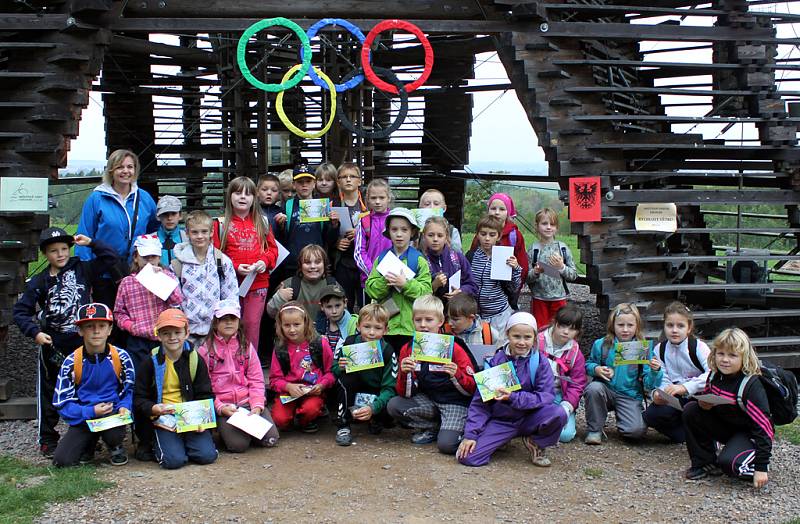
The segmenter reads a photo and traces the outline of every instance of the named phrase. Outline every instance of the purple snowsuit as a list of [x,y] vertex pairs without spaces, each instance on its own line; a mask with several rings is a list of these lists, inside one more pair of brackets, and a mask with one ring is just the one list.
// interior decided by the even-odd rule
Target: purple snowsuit
[[[427,249],[425,254],[430,266],[431,277],[435,278],[439,273],[443,273],[449,278],[461,269],[461,276],[460,285],[461,292],[466,293],[477,299],[478,295],[478,289],[473,277],[470,264],[463,254],[450,249],[446,244],[438,257]],[[448,285],[439,288],[435,293],[436,297],[443,298],[444,294],[448,292]]]
[[487,464],[493,452],[517,436],[531,436],[534,443],[543,448],[555,445],[568,418],[565,410],[560,405],[554,404],[552,371],[546,357],[540,356],[534,384],[532,387],[529,366],[530,356],[514,359],[506,354],[507,346],[495,354],[490,363],[492,367],[508,361],[512,361],[523,390],[513,391],[508,401],[495,401],[483,402],[478,391],[474,395],[469,408],[463,438],[477,441],[472,453],[459,461],[466,466],[481,466]]

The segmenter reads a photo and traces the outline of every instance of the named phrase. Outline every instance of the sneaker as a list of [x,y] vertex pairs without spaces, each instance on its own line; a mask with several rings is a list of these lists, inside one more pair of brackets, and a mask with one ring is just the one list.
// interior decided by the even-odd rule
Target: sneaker
[[95,452],[95,447],[91,446],[82,452],[80,456],[79,461],[81,465],[85,465],[90,463],[94,460]]
[[551,460],[545,456],[545,450],[541,448],[528,436],[522,438],[523,443],[530,454],[531,460],[534,465],[540,467],[547,467],[551,466]]
[[588,432],[584,440],[585,444],[590,445],[601,445],[603,440],[603,432]]
[[383,431],[384,427],[381,422],[377,421],[372,418],[368,424],[368,433],[371,435],[379,435]]
[[113,466],[120,466],[124,465],[128,463],[128,457],[124,447],[120,446],[115,448],[110,451],[110,461]]
[[691,467],[686,470],[685,475],[686,480],[700,480],[709,476],[718,476],[722,475],[722,471],[717,465],[713,464],[709,464],[699,467]]
[[344,427],[337,430],[335,441],[337,445],[344,446],[350,446],[353,442],[351,433],[351,429],[348,427]]
[[46,458],[51,459],[54,457],[54,453],[57,446],[54,444],[40,444],[40,454]]
[[423,430],[412,434],[411,439],[411,443],[418,445],[423,445],[431,443],[437,441],[437,432],[432,430]]
[[315,433],[319,431],[319,426],[316,422],[312,422],[304,426],[301,426],[300,429],[303,433]]
[[156,462],[155,456],[150,446],[140,445],[136,446],[135,455],[136,460],[143,462]]

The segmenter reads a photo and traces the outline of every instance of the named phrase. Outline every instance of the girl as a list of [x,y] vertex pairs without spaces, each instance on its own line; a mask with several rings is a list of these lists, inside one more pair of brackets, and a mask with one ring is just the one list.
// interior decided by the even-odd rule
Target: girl
[[214,403],[217,414],[217,429],[227,450],[234,453],[241,453],[247,450],[252,440],[262,447],[271,447],[276,445],[279,437],[277,428],[273,425],[261,440],[256,440],[247,433],[229,424],[228,419],[241,407],[248,409],[253,416],[260,416],[273,423],[269,411],[265,410],[264,377],[257,353],[252,345],[247,342],[240,319],[240,307],[237,300],[223,300],[218,303],[215,309],[210,334],[198,351],[208,368],[214,396]]
[[[445,197],[443,193],[437,189],[427,189],[420,197],[419,204],[419,208],[423,209],[428,208],[442,208],[446,214],[447,207]],[[450,239],[450,248],[458,252],[463,252],[462,242],[460,232],[455,226],[448,224],[448,231]]]
[[567,422],[560,434],[559,441],[564,443],[572,441],[576,434],[576,412],[587,382],[585,367],[585,360],[577,342],[577,338],[582,326],[582,312],[575,306],[570,304],[559,309],[555,316],[553,325],[538,333],[538,348],[547,359],[555,378],[554,383],[554,402],[562,407],[568,416]]
[[[531,311],[537,320],[538,325],[543,326],[549,325],[556,311],[564,306],[569,292],[565,281],[574,281],[577,277],[577,272],[573,258],[568,246],[554,238],[558,231],[558,217],[555,211],[547,207],[537,212],[535,217],[536,231],[539,241],[533,244],[527,254],[531,265],[531,270],[528,274],[528,281],[532,294]],[[558,270],[560,277],[555,277],[545,274],[542,264],[546,264]]]
[[[516,210],[513,201],[510,196],[504,193],[496,193],[491,196],[487,202],[488,214],[497,217],[503,222],[504,226],[500,239],[497,245],[514,247],[514,255],[522,270],[521,281],[526,283],[529,267],[528,258],[526,253],[524,237],[516,225],[512,220],[517,216]],[[477,236],[473,239],[471,250],[476,249],[478,244]],[[517,304],[512,304],[513,309],[517,309]]]
[[[436,216],[428,218],[423,229],[420,246],[429,263],[432,277],[432,287],[434,295],[440,298],[446,306],[449,299],[457,293],[467,293],[477,298],[478,293],[477,287],[473,278],[470,265],[463,253],[450,249],[449,225],[446,219]],[[449,278],[460,270],[460,288],[449,291]]]
[[318,431],[316,420],[321,416],[324,404],[325,391],[334,385],[335,380],[331,370],[333,355],[327,339],[318,335],[313,327],[313,323],[306,310],[299,302],[291,301],[280,307],[276,320],[276,331],[277,339],[270,370],[270,388],[277,393],[272,409],[272,416],[278,428],[282,430],[289,429],[294,421],[303,432],[312,433]]
[[[747,335],[737,327],[723,330],[713,341],[707,363],[710,373],[703,393],[708,393],[730,400],[730,404],[714,405],[698,400],[685,405],[682,418],[686,433],[686,440],[691,466],[685,473],[686,479],[697,480],[710,475],[716,476],[722,473],[745,480],[752,480],[754,487],[759,488],[766,486],[774,432],[767,395],[759,378],[761,374],[757,356]],[[721,451],[716,454],[715,441],[723,445]]]
[[[391,240],[392,246],[378,256],[365,285],[365,291],[369,297],[382,303],[390,315],[386,340],[395,348],[402,348],[411,338],[415,330],[412,317],[413,300],[432,292],[429,266],[427,261],[418,250],[411,246],[411,242],[417,235],[419,231],[412,213],[406,208],[395,208],[388,215],[386,219],[387,228],[383,232],[384,236]],[[381,260],[390,251],[406,265],[415,275],[409,279],[403,272],[383,274],[376,270]]]
[[664,370],[663,377],[659,386],[660,390],[653,391],[653,401],[643,413],[644,422],[677,443],[685,442],[685,431],[681,421],[681,411],[667,405],[666,395],[677,397],[682,406],[689,401],[688,397],[698,393],[705,385],[708,374],[707,362],[710,351],[707,345],[693,336],[693,317],[688,308],[680,302],[671,302],[664,311],[664,333],[666,340],[659,343],[655,352]]
[[339,217],[346,225],[348,220],[353,229],[340,237],[336,245],[334,265],[335,269],[334,274],[337,280],[344,288],[350,311],[355,313],[364,303],[362,287],[355,258],[355,229],[363,217],[370,214],[361,193],[362,176],[359,167],[352,163],[346,162],[340,166],[337,173],[338,197],[334,199],[333,206],[340,207],[347,207],[349,212],[347,217]]
[[172,279],[178,281],[170,269],[165,269],[160,265],[161,257],[161,243],[156,234],[138,236],[134,244],[134,256],[130,274],[121,281],[114,308],[116,322],[120,329],[127,333],[126,349],[133,360],[137,370],[149,357],[151,349],[158,345],[158,339],[153,330],[160,313],[181,303],[183,298],[179,284],[172,292],[166,301],[159,298],[136,279],[136,274],[148,264],[153,266],[154,271],[163,272]]
[[326,162],[317,167],[315,171],[316,181],[316,189],[314,198],[328,198],[333,199],[337,192],[337,170],[334,164]]
[[663,373],[660,362],[653,354],[653,349],[648,349],[649,365],[614,365],[617,343],[637,340],[646,343],[641,330],[641,319],[636,305],[621,303],[612,311],[607,324],[607,335],[594,342],[586,366],[586,374],[596,379],[586,387],[584,394],[587,426],[586,444],[597,445],[602,444],[603,430],[609,408],[615,410],[618,430],[623,437],[631,439],[640,439],[644,437],[647,427],[642,418],[643,388],[650,391],[661,382]]
[[[523,443],[529,452],[534,466],[547,467],[552,464],[545,454],[545,448],[555,445],[567,420],[567,413],[553,401],[553,376],[550,366],[545,359],[536,357],[536,323],[533,316],[524,312],[517,312],[510,317],[506,325],[507,343],[494,355],[489,364],[491,368],[509,361],[513,364],[522,389],[513,393],[503,388],[497,391],[502,395],[485,403],[477,390],[469,407],[463,438],[456,453],[457,458],[463,465],[480,466],[487,464],[495,451],[517,436],[522,436]],[[535,376],[531,376],[531,366],[535,367]]]
[[246,295],[240,299],[242,317],[248,341],[257,347],[259,342],[260,320],[263,314],[269,283],[269,270],[275,267],[277,256],[277,248],[273,234],[255,201],[257,190],[253,181],[241,175],[230,182],[226,191],[224,216],[213,229],[213,239],[214,247],[219,249],[230,258],[237,273],[240,284],[252,272],[257,273]]
[[298,257],[299,268],[296,276],[287,279],[282,282],[280,288],[270,300],[267,306],[267,313],[274,318],[282,305],[290,301],[299,301],[310,315],[312,319],[316,319],[320,311],[320,302],[321,294],[326,286],[337,283],[335,279],[327,275],[328,259],[327,255],[322,247],[313,244],[303,247]]
[[354,258],[361,275],[361,281],[362,287],[372,271],[375,260],[380,254],[390,248],[392,244],[388,237],[384,236],[386,225],[386,219],[390,208],[394,202],[394,196],[387,180],[378,178],[371,181],[367,186],[366,192],[369,211],[367,216],[362,217],[356,228],[355,239]]

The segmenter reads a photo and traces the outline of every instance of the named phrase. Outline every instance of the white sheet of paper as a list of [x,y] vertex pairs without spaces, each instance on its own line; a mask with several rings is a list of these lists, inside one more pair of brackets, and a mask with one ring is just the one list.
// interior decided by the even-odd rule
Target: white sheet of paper
[[395,255],[393,251],[388,251],[377,266],[377,270],[381,275],[385,276],[389,273],[402,274],[408,279],[413,279],[416,275],[414,271],[412,270]]
[[178,285],[178,281],[168,276],[164,271],[156,272],[151,264],[146,264],[137,274],[135,278],[139,282],[149,291],[158,297],[162,300],[166,301],[170,295]]
[[275,266],[270,272],[274,271],[287,257],[289,255],[289,251],[280,243],[276,240],[277,251],[278,249],[278,254]]
[[258,271],[252,270],[248,274],[241,283],[239,287],[238,295],[241,297],[245,297],[249,291],[249,290],[255,279]]
[[240,406],[237,411],[228,419],[228,423],[237,428],[260,440],[271,428],[274,425],[259,415],[251,415],[249,410]]
[[560,279],[561,275],[560,271],[553,266],[545,262],[539,261],[538,260],[538,264],[542,270],[545,275],[555,278]]
[[696,400],[705,402],[709,404],[715,405],[731,405],[735,404],[735,400],[725,398],[717,395],[711,394],[702,394],[700,395],[695,395],[694,397]]
[[449,288],[449,292],[452,293],[455,289],[460,289],[461,285],[460,286],[461,278],[461,270],[459,270],[451,276],[448,280]]
[[667,393],[663,390],[659,388],[655,389],[659,394],[660,398],[665,400],[669,406],[680,411],[683,411],[683,407],[681,405],[679,400],[674,396]]
[[514,247],[510,246],[492,246],[492,252],[490,278],[494,280],[511,281],[512,279],[512,268],[505,263],[509,257],[513,256]]
[[354,224],[352,223],[352,219],[348,206],[340,207],[331,207],[331,210],[336,212],[339,218],[339,236],[342,237],[346,235],[350,231],[354,229]]

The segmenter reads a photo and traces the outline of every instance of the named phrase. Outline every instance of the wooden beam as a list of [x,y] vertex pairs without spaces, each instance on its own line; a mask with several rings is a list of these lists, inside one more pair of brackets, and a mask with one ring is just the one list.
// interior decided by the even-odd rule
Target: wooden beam
[[698,42],[707,41],[712,42],[750,40],[764,40],[775,39],[775,30],[771,28],[756,28],[744,30],[721,26],[711,27],[697,26],[652,25],[617,23],[563,22],[546,23],[546,31],[541,31],[540,35],[550,38],[558,37],[571,38],[622,40],[639,41],[643,40],[666,41],[693,41]]
[[197,49],[188,48],[160,43],[138,38],[133,38],[120,35],[113,35],[111,43],[112,51],[120,51],[130,54],[147,56],[152,55],[171,57],[174,58],[176,63],[190,65],[216,65],[218,60],[216,53]]

